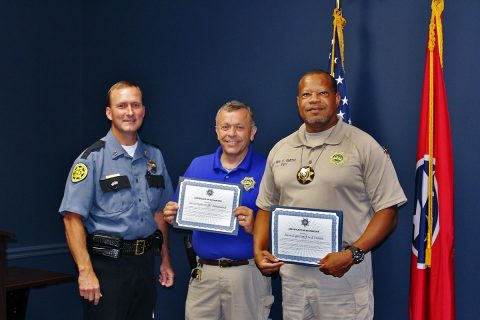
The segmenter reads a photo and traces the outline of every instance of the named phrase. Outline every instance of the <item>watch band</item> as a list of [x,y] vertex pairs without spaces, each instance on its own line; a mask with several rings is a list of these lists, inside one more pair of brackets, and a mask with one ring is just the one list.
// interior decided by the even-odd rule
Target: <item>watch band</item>
[[362,249],[359,248],[354,246],[350,246],[345,249],[347,249],[351,251],[353,256],[353,262],[354,264],[358,264],[362,262],[364,260],[365,254]]

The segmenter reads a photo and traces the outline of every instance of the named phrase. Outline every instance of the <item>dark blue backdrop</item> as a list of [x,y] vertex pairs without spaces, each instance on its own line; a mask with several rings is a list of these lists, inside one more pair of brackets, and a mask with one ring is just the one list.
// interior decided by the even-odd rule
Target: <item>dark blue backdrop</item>
[[[274,143],[297,128],[300,123],[295,102],[297,80],[302,73],[312,68],[327,67],[334,1],[243,1],[223,0],[187,1],[52,1],[2,0],[0,13],[1,65],[0,109],[4,156],[0,160],[3,176],[0,180],[2,209],[0,229],[17,233],[17,240],[9,243],[9,263],[74,273],[75,268],[65,246],[63,226],[57,212],[70,165],[79,152],[105,134],[109,125],[104,116],[105,94],[111,84],[123,78],[137,82],[143,87],[148,114],[141,136],[161,146],[172,178],[176,180],[184,171],[193,157],[214,151],[216,144],[213,128],[216,109],[227,100],[241,99],[255,108],[259,130],[255,143],[256,150],[266,155]],[[389,149],[403,187],[410,201],[401,208],[397,230],[374,252],[376,319],[406,319],[408,315],[409,268],[416,144],[427,32],[430,15],[430,0],[379,0],[359,1],[343,0],[342,5],[347,24],[345,29],[346,63],[353,123],[370,133]],[[478,103],[475,93],[474,72],[480,67],[478,34],[480,2],[473,0],[446,1],[444,14],[445,76],[451,120],[455,165],[456,281],[457,315],[459,319],[474,319],[480,311],[476,293],[480,279],[475,267],[480,258],[472,254],[477,246],[474,235],[480,222],[478,201],[474,197],[476,170],[474,166],[480,155],[477,141]],[[81,309],[75,282],[32,290],[27,319],[81,319]],[[182,319],[188,276],[183,246],[183,232],[174,229],[171,234],[171,253],[177,274],[175,288],[159,290],[158,307],[163,319]],[[279,282],[274,280],[277,298],[272,314],[273,319],[280,319]]]

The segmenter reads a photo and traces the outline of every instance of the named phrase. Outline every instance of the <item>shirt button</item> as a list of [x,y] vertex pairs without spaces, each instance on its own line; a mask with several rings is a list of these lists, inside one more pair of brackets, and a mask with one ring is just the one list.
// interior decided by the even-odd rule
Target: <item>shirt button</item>
[[141,199],[139,199],[139,202],[141,202]]
[[228,174],[225,178],[228,179],[229,179],[229,178]]
[[310,161],[307,163],[311,164],[312,162],[312,160],[308,160]]
[[136,182],[138,183],[138,178],[136,178]]

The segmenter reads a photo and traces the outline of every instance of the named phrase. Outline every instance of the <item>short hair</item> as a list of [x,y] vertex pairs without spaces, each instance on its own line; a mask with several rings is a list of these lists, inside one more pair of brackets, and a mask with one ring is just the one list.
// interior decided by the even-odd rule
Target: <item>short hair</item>
[[140,92],[140,95],[143,101],[143,96],[140,86],[132,82],[121,80],[123,81],[118,81],[118,82],[111,86],[107,94],[107,107],[109,107],[111,102],[110,97],[111,97],[111,93],[115,90],[126,88],[134,87],[135,88]]
[[298,83],[298,87],[299,87],[301,82],[306,76],[317,75],[325,74],[330,80],[331,84],[331,89],[335,92],[333,93],[337,93],[337,86],[336,81],[332,75],[326,71],[321,69],[316,69],[312,70],[307,72],[308,73],[303,74]]
[[253,112],[249,106],[242,102],[237,100],[233,100],[228,102],[221,106],[217,112],[215,119],[216,124],[218,124],[218,117],[221,112],[224,111],[230,112],[238,110],[242,110],[242,109],[247,111],[250,117],[251,122],[251,126],[255,126],[255,120]]

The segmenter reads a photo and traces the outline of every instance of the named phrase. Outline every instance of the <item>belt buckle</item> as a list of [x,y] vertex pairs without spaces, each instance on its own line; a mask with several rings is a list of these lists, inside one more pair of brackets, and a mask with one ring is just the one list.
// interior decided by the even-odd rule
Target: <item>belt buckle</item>
[[218,259],[218,267],[223,268],[231,266],[229,264],[229,260],[223,259]]
[[145,240],[136,240],[135,249],[135,255],[140,255],[144,254],[145,250]]

